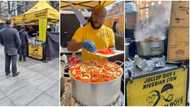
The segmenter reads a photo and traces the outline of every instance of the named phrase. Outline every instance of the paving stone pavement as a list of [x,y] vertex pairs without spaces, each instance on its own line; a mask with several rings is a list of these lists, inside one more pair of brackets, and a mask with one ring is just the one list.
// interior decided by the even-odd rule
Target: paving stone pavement
[[0,46],[0,106],[27,106],[25,105],[34,106],[58,106],[59,104],[59,69],[58,58],[55,59],[46,63],[29,58],[28,57],[26,62],[18,62],[18,70],[21,74],[17,77],[7,77],[5,76],[4,67],[4,53],[3,48],[4,47]]

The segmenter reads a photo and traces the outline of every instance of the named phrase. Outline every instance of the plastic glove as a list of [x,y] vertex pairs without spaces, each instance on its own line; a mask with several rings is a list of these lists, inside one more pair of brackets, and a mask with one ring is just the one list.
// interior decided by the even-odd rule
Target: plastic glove
[[85,48],[87,50],[91,52],[95,52],[96,51],[96,47],[94,43],[91,41],[87,40],[83,42],[83,48]]

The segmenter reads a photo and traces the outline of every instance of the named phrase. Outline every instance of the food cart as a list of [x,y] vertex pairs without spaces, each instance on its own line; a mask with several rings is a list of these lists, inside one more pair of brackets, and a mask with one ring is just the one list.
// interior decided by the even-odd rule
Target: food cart
[[[126,105],[131,106],[186,106],[188,103],[188,99],[189,75],[189,71],[188,67],[184,62],[189,60],[188,54],[189,50],[187,45],[189,40],[188,37],[189,33],[187,29],[188,29],[188,16],[189,18],[188,11],[188,3],[184,1],[171,1],[171,14],[167,17],[170,18],[169,31],[167,35],[165,31],[166,38],[164,45],[148,44],[143,44],[146,45],[146,50],[142,45],[140,46],[136,41],[137,47],[137,51],[135,56],[127,58],[125,64],[125,76],[126,80],[125,95],[125,101]],[[158,4],[156,3],[148,4],[148,2],[139,1],[137,0],[136,3],[142,10],[138,10],[137,13],[146,13],[145,10],[147,10],[153,4]],[[142,19],[147,17],[146,14],[140,14],[145,17],[142,17],[138,14],[138,18]],[[151,52],[148,51],[149,46],[153,46]],[[158,48],[157,53],[154,49],[155,45]],[[145,51],[138,51],[143,49]],[[159,1],[158,5],[161,4]]]
[[[59,20],[59,15],[58,11],[49,5],[48,2],[44,1],[39,1],[36,5],[27,11],[23,14],[18,16],[12,17],[12,22],[16,25],[29,25],[27,24],[34,25],[38,25],[39,31],[38,35],[35,36],[37,37],[30,38],[28,44],[28,56],[35,59],[40,60],[45,60],[47,55],[47,50],[46,52],[48,37],[47,32],[46,30],[48,25],[51,24],[56,24]],[[59,38],[58,35],[57,38]]]

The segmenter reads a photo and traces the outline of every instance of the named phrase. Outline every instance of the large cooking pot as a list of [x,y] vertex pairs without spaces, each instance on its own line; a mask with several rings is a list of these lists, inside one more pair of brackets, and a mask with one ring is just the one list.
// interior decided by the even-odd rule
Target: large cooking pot
[[156,41],[136,41],[137,50],[137,54],[140,56],[144,57],[153,56],[158,56],[163,54],[164,52],[164,40],[158,40]]
[[93,106],[102,106],[111,105],[117,101],[120,95],[121,80],[122,74],[119,77],[113,80],[105,82],[97,83],[88,83],[78,80],[74,78],[72,78],[72,95],[75,99],[78,102],[82,105]]

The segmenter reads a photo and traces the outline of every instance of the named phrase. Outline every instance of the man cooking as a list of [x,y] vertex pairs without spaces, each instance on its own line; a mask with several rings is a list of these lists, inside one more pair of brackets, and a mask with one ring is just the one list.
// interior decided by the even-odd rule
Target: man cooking
[[[88,23],[83,27],[78,28],[74,34],[74,35],[68,45],[68,50],[71,51],[76,51],[79,49],[83,48],[88,51],[91,52],[93,52],[100,49],[105,49],[114,48],[115,44],[115,39],[114,34],[111,28],[108,27],[104,25],[104,22],[106,15],[107,12],[103,5],[97,5],[92,11],[92,13]],[[84,59],[87,52],[83,51],[82,54],[82,55]]]

